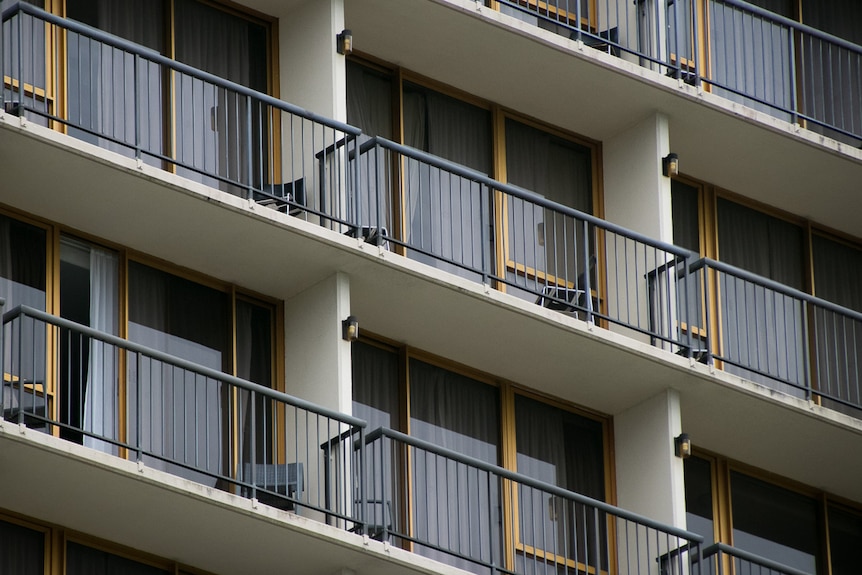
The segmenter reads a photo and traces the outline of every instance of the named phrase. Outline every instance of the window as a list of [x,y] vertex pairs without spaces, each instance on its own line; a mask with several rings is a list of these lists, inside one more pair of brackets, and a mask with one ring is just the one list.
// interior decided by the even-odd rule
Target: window
[[[717,456],[698,453],[684,462],[685,477],[687,528],[703,536],[706,542],[719,541],[756,555],[808,573],[831,573],[838,575],[858,571],[858,542],[862,527],[862,510],[838,504],[827,494],[819,493],[814,489],[773,478],[766,478],[763,473]],[[756,571],[758,567],[736,558],[734,562],[737,574]]]
[[[251,447],[250,408],[245,392],[231,391],[216,378],[207,378],[154,359],[132,361],[130,357],[143,357],[73,328],[57,327],[29,317],[14,320],[6,328],[3,386],[3,417],[13,417],[23,410],[25,423],[69,440],[115,455],[124,455],[123,445],[139,442],[148,453],[148,464],[209,485],[216,485],[215,475],[231,476],[240,458],[248,459]],[[226,284],[146,263],[144,258],[71,235],[54,226],[31,223],[0,213],[0,297],[7,298],[6,312],[21,304],[55,313],[62,318],[111,336],[118,336],[147,347],[220,372],[231,374],[272,389],[282,386],[276,363],[281,340],[276,331],[279,305]],[[258,461],[275,461],[286,446],[273,444],[283,418],[277,418],[271,400],[258,397],[258,417],[254,435]],[[193,463],[211,474],[206,476],[154,461],[157,457]],[[28,414],[46,418],[50,424],[31,419]],[[142,413],[140,435],[136,418]],[[236,446],[229,438],[240,438]]]
[[[862,391],[856,376],[862,357],[862,324],[845,315],[762,286],[733,273],[710,270],[708,287],[712,301],[704,301],[703,274],[697,273],[693,282],[689,282],[691,307],[681,318],[680,329],[696,335],[704,349],[709,345],[721,368],[793,395],[804,396],[810,388],[821,403],[845,412],[862,403]],[[862,244],[857,240],[823,229],[810,222],[767,206],[756,205],[704,183],[681,177],[672,181],[672,206],[675,243],[710,258],[718,260],[799,291],[806,292],[852,310],[862,310],[862,302],[855,288],[862,280]],[[710,305],[710,325],[704,325],[706,305]]]
[[[353,343],[353,414],[369,421],[371,434],[379,426],[395,428],[435,445],[496,466],[508,462],[510,468],[530,477],[601,500],[608,500],[606,460],[607,421],[548,401],[508,384],[416,351],[390,346],[370,338]],[[583,510],[535,490],[501,489],[499,483],[470,468],[419,449],[406,449],[401,443],[373,441],[368,455],[369,483],[374,488],[368,499],[373,526],[380,520],[391,521],[390,530],[432,545],[412,544],[411,550],[474,571],[477,565],[436,550],[431,546],[499,562],[506,556],[515,561],[574,567],[576,562],[599,551],[607,558],[605,535],[609,527],[585,516]]]
[[45,557],[45,536],[44,532],[25,526],[19,523],[0,519],[0,573],[22,575],[44,575],[45,569],[44,565]]
[[[372,184],[360,183],[361,189],[376,189],[379,195],[361,194],[361,217],[382,225],[399,241],[398,250],[412,258],[462,276],[476,278],[489,269],[501,279],[498,287],[533,301],[546,285],[577,290],[588,273],[594,273],[595,232],[586,240],[583,225],[525,200],[506,197],[484,184],[415,159],[372,158],[367,152],[363,160],[377,179]],[[599,145],[505,110],[479,99],[404,72],[399,73],[353,59],[348,61],[348,119],[370,134],[401,137],[404,144],[491,177],[514,184],[547,199],[589,214],[600,212],[601,202],[598,192]],[[592,286],[598,287],[594,274]]]
[[72,541],[68,541],[66,545],[66,575],[169,575],[172,571],[147,564],[129,558]]

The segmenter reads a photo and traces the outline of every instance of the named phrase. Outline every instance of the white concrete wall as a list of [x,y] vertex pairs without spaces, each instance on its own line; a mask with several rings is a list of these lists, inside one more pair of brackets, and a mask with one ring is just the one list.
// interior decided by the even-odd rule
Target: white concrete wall
[[608,220],[654,238],[672,242],[671,180],[663,176],[661,160],[670,150],[668,118],[662,114],[654,114],[603,143],[605,216]]
[[287,14],[279,14],[279,40],[280,96],[284,100],[329,118],[346,122],[346,86],[345,57],[336,52],[336,35],[344,29],[344,13],[343,0],[315,0],[301,4]]
[[674,438],[682,432],[679,394],[674,390],[668,390],[645,401],[614,417],[614,430],[617,500],[620,507],[668,524],[684,528],[686,523],[683,460],[674,455]]
[[341,339],[341,323],[350,313],[349,277],[338,272],[285,302],[285,362],[286,392],[342,413],[351,413],[352,398],[351,369],[351,344]]
[[[673,235],[670,179],[662,175],[662,159],[670,150],[668,120],[663,114],[654,114],[603,143],[604,179],[604,205],[605,219],[651,238],[671,243]],[[610,315],[627,323],[645,328],[649,326],[647,293],[645,274],[668,260],[665,253],[642,249],[642,245],[623,240],[620,236],[608,235],[606,239],[607,258],[605,264],[608,277],[607,285],[620,290],[608,294],[608,310]],[[650,338],[637,332],[613,325],[611,329],[648,343]]]

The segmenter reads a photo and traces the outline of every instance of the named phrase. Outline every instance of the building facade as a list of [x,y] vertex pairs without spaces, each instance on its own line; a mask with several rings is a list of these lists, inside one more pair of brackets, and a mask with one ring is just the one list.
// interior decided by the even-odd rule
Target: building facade
[[853,0],[546,0],[53,0],[4,3],[0,31],[0,295],[3,316],[0,439],[0,574],[438,573],[766,573],[836,575],[856,573],[856,548],[862,539],[862,294],[862,9]]

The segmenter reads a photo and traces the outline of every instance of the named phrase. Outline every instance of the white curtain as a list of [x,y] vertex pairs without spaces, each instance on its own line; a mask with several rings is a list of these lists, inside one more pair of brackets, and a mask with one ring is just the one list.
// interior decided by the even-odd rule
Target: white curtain
[[[118,439],[117,419],[118,407],[118,360],[116,347],[92,338],[90,342],[88,377],[85,390],[84,415],[84,429],[107,438]],[[118,326],[118,264],[116,254],[94,247],[90,249],[90,327],[99,331],[116,335]],[[104,451],[115,452],[116,448],[111,444],[89,436],[85,436],[84,445]]]

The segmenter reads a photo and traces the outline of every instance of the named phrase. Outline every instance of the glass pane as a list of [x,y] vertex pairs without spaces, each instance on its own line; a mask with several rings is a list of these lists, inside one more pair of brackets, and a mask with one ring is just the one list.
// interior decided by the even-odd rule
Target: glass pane
[[[417,449],[413,451],[413,491],[414,533],[420,540],[488,563],[500,560],[502,540],[499,529],[500,494],[498,481],[473,467]],[[496,465],[499,458],[499,398],[497,388],[433,365],[415,359],[410,361],[410,430],[412,435],[436,445]],[[475,569],[475,565],[429,548],[419,546],[418,553],[467,569]]]
[[[262,132],[265,114],[260,104],[235,92],[184,74],[176,73],[176,114],[177,160],[193,169],[178,169],[181,175],[233,193],[241,193],[233,183],[261,186],[264,182],[258,181],[266,172],[261,147],[248,142],[249,131],[253,142],[267,142]],[[177,60],[193,67],[265,94],[268,87],[267,61],[267,29],[263,25],[197,0],[175,0],[175,56]],[[216,174],[220,179],[209,177],[203,174]],[[250,172],[254,181],[248,181]],[[252,127],[247,125],[252,117]]]
[[[404,211],[407,243],[411,248],[410,257],[456,274],[475,279],[474,271],[486,270],[491,261],[490,225],[491,193],[489,188],[470,179],[412,158],[403,164],[403,178],[405,185]],[[403,88],[404,138],[407,145],[485,174],[492,173],[492,143],[491,116],[489,111],[429,89],[405,82]]]
[[859,570],[859,545],[862,540],[862,519],[860,515],[831,506],[828,507],[829,520],[829,529],[832,575],[855,575]]
[[[138,410],[137,397],[140,384],[142,428],[140,440],[145,451],[164,461],[182,463],[218,476],[226,467],[227,450],[221,447],[230,428],[226,421],[227,390],[220,382],[161,361],[142,358],[140,362],[129,360],[129,391],[130,431],[134,432]],[[229,299],[228,294],[135,262],[129,262],[129,340],[212,369],[228,372],[232,369],[230,358]],[[172,472],[212,486],[215,482],[214,478],[191,471],[170,468]],[[148,465],[164,468],[166,464],[148,461]]]
[[170,575],[170,571],[162,569],[97,549],[73,542],[68,542],[66,546],[66,575]]
[[[46,380],[45,362],[46,350],[45,328],[43,323],[27,317],[20,317],[4,326],[4,352],[2,400],[3,417],[17,417],[23,412],[46,416],[46,402],[42,387]],[[46,232],[42,229],[0,214],[0,298],[6,298],[5,306],[0,309],[5,314],[21,304],[43,311],[46,309]]]
[[27,575],[44,575],[44,533],[13,523],[0,520],[0,573],[4,574]]
[[[517,394],[515,400],[515,414],[518,472],[538,480],[600,500],[605,498],[603,426],[600,422],[576,414]],[[520,543],[536,550],[593,567],[607,568],[606,525],[602,517],[583,505],[575,504],[543,491],[521,485],[518,490],[518,527]]]
[[819,541],[817,523],[817,506],[814,500],[791,491],[736,472],[731,472],[731,491],[733,526],[733,546],[809,573],[816,573],[819,562]]
[[704,537],[704,544],[708,545],[714,542],[713,501],[711,474],[711,465],[709,461],[695,457],[690,457],[684,460],[687,529]]
[[[138,61],[131,52],[96,41],[83,34],[68,32],[67,37],[67,84],[68,118],[71,123],[70,135],[126,155],[133,155],[135,145],[155,155],[163,152],[163,71],[161,67],[144,59]],[[163,0],[127,0],[121,3],[111,0],[67,0],[66,7],[68,17],[158,53],[164,53],[166,44]],[[148,162],[159,166],[158,161],[150,158]]]
[[[118,441],[119,406],[117,402],[119,378],[119,352],[115,347],[96,338],[83,337],[80,332],[61,329],[60,334],[60,350],[59,397],[61,421],[77,429],[83,429],[97,435]],[[116,253],[64,235],[61,239],[60,252],[60,316],[109,335],[117,335],[119,328],[119,261]],[[62,437],[95,448],[116,453],[115,449],[91,436],[65,429],[60,431]]]

